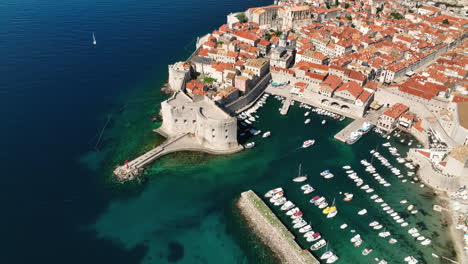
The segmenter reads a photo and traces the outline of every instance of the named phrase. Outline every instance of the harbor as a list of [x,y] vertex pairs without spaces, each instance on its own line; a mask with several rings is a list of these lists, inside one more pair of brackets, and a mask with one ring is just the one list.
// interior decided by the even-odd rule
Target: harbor
[[[452,253],[445,252],[444,247],[440,242],[438,236],[434,234],[432,225],[437,225],[434,219],[428,220],[427,214],[432,212],[432,205],[422,203],[423,197],[420,192],[428,194],[432,192],[415,177],[416,168],[404,160],[408,145],[400,143],[401,138],[396,136],[389,139],[370,130],[362,140],[346,148],[360,149],[355,153],[355,157],[342,160],[338,163],[325,160],[322,165],[302,167],[307,176],[305,182],[297,183],[294,177],[294,168],[290,167],[288,172],[282,170],[275,172],[286,178],[281,181],[270,184],[270,192],[274,188],[283,187],[281,197],[288,197],[274,205],[268,197],[264,201],[296,237],[302,248],[309,248],[315,244],[308,241],[307,237],[302,238],[303,233],[294,228],[295,224],[285,224],[291,221],[283,209],[286,203],[294,204],[302,212],[306,227],[311,226],[310,236],[318,232],[326,240],[329,247],[312,253],[318,259],[330,250],[340,258],[336,263],[360,263],[366,259],[375,263],[438,263],[439,259],[453,259]],[[288,116],[295,123],[300,123],[306,131],[312,130],[318,126],[325,130],[340,120],[322,116],[316,114],[327,110],[314,111],[312,107],[302,104],[290,104]],[[304,160],[299,153],[306,152],[309,157],[318,148],[322,151],[325,143],[323,138],[312,136],[316,143],[310,147],[299,147],[300,143],[296,143],[299,148],[285,156],[290,160],[292,155],[298,163]],[[334,133],[332,128],[330,133],[341,134],[361,128],[365,122],[373,119],[359,119],[346,123]],[[256,121],[251,124],[257,130],[272,129],[263,125],[263,109],[255,111]],[[279,96],[271,96],[267,101],[273,107],[266,107],[281,110],[286,99]],[[321,213],[325,207],[336,203],[337,217],[329,218]],[[320,201],[326,202],[321,209],[311,209],[311,201],[317,197],[323,197]],[[363,245],[357,247],[342,241],[355,240],[358,233]],[[341,142],[332,137],[326,144],[333,149]],[[344,202],[345,193],[354,194],[352,201]],[[311,194],[303,194],[307,184],[314,188]],[[271,139],[255,140],[259,148]],[[336,176],[324,177],[326,171]],[[334,231],[342,234],[338,241]],[[395,250],[399,252],[393,255],[388,253]],[[408,194],[408,189],[413,189],[412,194]],[[309,119],[311,123],[299,121]],[[267,194],[268,189],[261,188]],[[348,180],[341,175],[348,175]],[[363,252],[368,247],[370,252]],[[277,133],[273,130],[273,136]]]
[[307,249],[303,249],[296,243],[294,235],[290,232],[288,230],[268,207],[252,190],[250,190],[242,193],[237,203],[237,205],[241,213],[251,227],[262,240],[275,253],[282,263],[287,264],[316,264],[320,263]]

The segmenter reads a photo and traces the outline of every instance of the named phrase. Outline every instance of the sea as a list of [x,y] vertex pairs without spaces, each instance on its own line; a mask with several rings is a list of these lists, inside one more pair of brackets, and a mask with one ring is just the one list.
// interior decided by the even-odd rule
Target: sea
[[[2,210],[0,221],[0,263],[158,263],[277,263],[273,254],[249,229],[236,209],[235,202],[241,192],[251,189],[262,195],[270,189],[282,186],[288,198],[303,209],[305,218],[329,241],[329,248],[340,256],[339,263],[375,263],[375,258],[385,259],[391,263],[402,263],[402,257],[413,255],[423,263],[445,263],[432,257],[431,253],[454,258],[453,248],[440,215],[431,209],[435,201],[433,192],[397,178],[385,167],[376,165],[377,169],[393,186],[384,189],[365,172],[359,161],[371,158],[369,151],[376,148],[394,164],[394,159],[381,144],[387,141],[373,132],[367,134],[355,145],[346,145],[333,139],[333,135],[351,120],[339,121],[312,114],[310,124],[304,124],[306,110],[294,105],[286,117],[279,114],[280,101],[270,97],[266,105],[256,113],[259,117],[253,127],[273,133],[270,138],[241,138],[242,142],[256,141],[256,147],[233,155],[217,156],[192,152],[171,154],[157,161],[147,169],[140,180],[124,184],[116,182],[111,175],[112,168],[162,142],[163,138],[151,131],[162,123],[151,120],[158,115],[159,103],[167,98],[160,90],[167,80],[167,64],[186,59],[194,50],[197,37],[213,30],[225,22],[227,14],[256,6],[269,5],[271,1],[156,0],[69,0],[65,1],[5,0],[0,3],[0,111],[2,118],[0,134],[1,185],[0,198]],[[407,229],[397,227],[363,191],[356,188],[341,169],[342,165],[351,165],[382,198],[406,217],[411,227],[417,226],[422,234],[432,239],[431,246],[423,247],[407,234]],[[334,219],[326,219],[320,210],[308,203],[310,197],[301,193],[299,184],[291,181],[297,174],[298,164],[309,177],[307,182],[317,190],[310,195],[323,195],[330,201],[335,198],[339,213]],[[380,221],[398,242],[391,245],[368,227],[368,221]],[[361,248],[354,248],[349,241],[352,228],[366,240]],[[420,213],[410,216],[404,206],[398,203],[403,199],[409,200]],[[290,220],[276,206],[271,208],[289,228]],[[339,192],[351,192],[355,194],[353,201],[344,203]],[[404,154],[408,147],[398,139],[389,140]],[[305,139],[316,139],[316,145],[306,149],[299,148]],[[327,168],[335,174],[334,178],[325,180],[318,174]],[[375,250],[366,257],[360,253],[364,246],[372,246]],[[302,248],[311,246],[294,231]],[[355,213],[364,207],[369,211],[365,217]],[[344,231],[338,227],[345,222],[350,226]],[[98,43],[92,43],[93,32]],[[320,255],[326,248],[314,254]]]

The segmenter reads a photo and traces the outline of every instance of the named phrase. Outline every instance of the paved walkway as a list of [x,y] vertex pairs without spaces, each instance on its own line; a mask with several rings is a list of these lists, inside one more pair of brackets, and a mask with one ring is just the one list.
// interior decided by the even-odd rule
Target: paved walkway
[[[114,175],[120,180],[124,181],[136,178],[144,169],[149,164],[165,155],[175,152],[182,151],[194,151],[205,152],[213,154],[222,155],[234,153],[242,150],[244,148],[239,145],[235,148],[227,150],[217,150],[201,144],[197,141],[193,135],[186,133],[187,134],[182,134],[172,138],[168,138],[165,142],[124,165],[117,167],[114,171]],[[165,135],[162,132],[160,134]]]

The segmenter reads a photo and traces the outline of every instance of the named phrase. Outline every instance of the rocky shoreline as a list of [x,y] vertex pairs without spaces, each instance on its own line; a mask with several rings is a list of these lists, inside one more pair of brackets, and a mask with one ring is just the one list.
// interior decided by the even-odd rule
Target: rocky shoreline
[[236,205],[242,215],[252,230],[263,242],[267,246],[274,252],[281,263],[288,264],[316,264],[320,263],[309,251],[301,248],[294,239],[294,235],[288,230],[268,207],[253,191],[250,190],[242,193]]

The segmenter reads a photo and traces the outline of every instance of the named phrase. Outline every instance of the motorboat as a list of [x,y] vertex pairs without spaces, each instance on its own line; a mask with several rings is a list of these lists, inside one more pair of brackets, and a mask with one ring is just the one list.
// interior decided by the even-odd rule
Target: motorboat
[[371,227],[373,227],[379,224],[379,222],[375,221],[372,222],[368,225]]
[[352,243],[353,243],[359,240],[360,238],[361,240],[361,236],[358,234],[354,236],[350,239],[351,244]]
[[383,231],[385,232],[380,232],[379,235],[379,237],[381,237],[385,238],[391,235],[391,233],[387,231]]
[[328,206],[328,203],[327,202],[323,202],[319,204],[318,207],[319,209],[323,209]]
[[299,232],[302,233],[308,232],[308,231],[312,230],[312,227],[309,225],[307,225],[299,229]]
[[418,230],[414,227],[408,230],[409,235],[410,234],[413,234],[418,232]]
[[317,200],[321,198],[320,196],[314,196],[309,202],[313,204],[315,204]]
[[316,199],[314,203],[316,204],[314,205],[318,205],[317,206],[325,202],[326,202],[326,201],[325,197],[318,197],[320,198]]
[[255,147],[255,142],[250,142],[246,144],[243,146],[247,149]]
[[266,132],[261,136],[264,138],[270,137],[271,135],[271,133],[272,132],[268,131]]
[[316,140],[311,139],[313,140],[307,140],[303,142],[302,148],[307,148],[313,145],[314,145],[315,141]]
[[421,235],[422,236],[417,237],[416,239],[417,241],[421,241],[426,239],[426,237],[425,237]]
[[414,206],[414,204],[413,206],[412,204],[408,206],[407,209],[409,211],[413,210]]
[[345,229],[349,226],[346,224],[342,224],[340,227],[340,229]]
[[288,201],[282,205],[280,209],[284,211],[286,211],[291,209],[296,206],[295,205],[295,204],[290,201]]
[[370,188],[366,190],[366,193],[370,193],[374,192],[374,189],[372,188]]
[[327,259],[333,255],[333,252],[331,251],[327,251],[319,258],[322,259]]
[[338,212],[338,210],[333,210],[335,211],[331,211],[331,212],[327,214],[327,218],[332,218],[336,216]]
[[418,262],[419,261],[412,256],[408,256],[404,258],[404,262],[405,261],[409,264],[417,264]]
[[307,237],[307,241],[310,242],[311,242],[321,239],[321,234],[319,233],[315,233],[312,235]]
[[306,117],[311,113],[308,111],[303,115]]
[[378,198],[379,196],[376,194],[373,195],[369,198],[373,200]]
[[306,119],[304,122],[304,124],[309,124],[311,120],[312,119]]
[[373,250],[371,247],[367,247],[362,251],[362,255],[366,255],[370,254]]
[[289,215],[289,216],[294,214],[295,213],[299,212],[301,210],[297,207],[296,207],[292,209],[291,209],[285,213],[287,214],[285,215]]
[[430,239],[425,239],[425,240],[421,242],[421,245],[427,246],[428,245],[432,242],[431,241]]
[[264,195],[267,198],[269,198],[276,194],[276,193],[283,192],[283,190],[280,186],[279,188],[276,188],[269,191]]
[[312,251],[315,251],[321,248],[322,248],[327,245],[327,244],[326,240],[322,239],[319,240],[319,241],[313,244],[310,248]]
[[347,170],[351,169],[351,166],[347,165],[343,166],[342,168]]
[[405,200],[402,200],[401,199],[400,204],[405,204],[409,201]]
[[327,259],[326,263],[334,263],[340,258],[336,255],[334,253],[332,256]]
[[326,120],[322,120],[321,124],[324,125],[326,122]]
[[287,200],[285,197],[282,197],[280,198],[275,201],[274,200],[274,205],[277,206],[284,204]]
[[384,227],[380,224],[373,227],[374,230],[379,230]]
[[350,193],[346,193],[344,194],[345,196],[343,199],[343,201],[348,202],[352,200],[354,196],[354,195]]
[[301,212],[303,211],[299,211],[291,215],[292,220],[293,219],[302,218],[303,213]]
[[405,222],[400,225],[403,227],[405,227],[409,225],[407,222]]
[[395,238],[390,238],[389,241],[390,244],[394,244],[398,242],[397,241]]
[[367,214],[367,210],[365,209],[363,209],[359,211],[358,214],[359,215],[363,215]]
[[305,220],[301,220],[301,221],[297,223],[292,227],[295,229],[297,229],[307,225],[307,222]]

